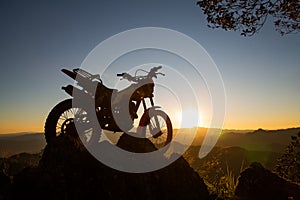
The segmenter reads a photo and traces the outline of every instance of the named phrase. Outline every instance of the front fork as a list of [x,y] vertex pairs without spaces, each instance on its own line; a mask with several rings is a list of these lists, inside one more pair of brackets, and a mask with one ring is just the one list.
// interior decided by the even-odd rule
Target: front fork
[[[150,112],[154,112],[157,109],[161,107],[157,106],[154,106],[154,102],[152,97],[150,97],[151,108],[147,108],[146,103],[144,98],[141,100],[143,105],[144,111],[144,112],[139,123],[139,125],[137,131],[138,134],[143,134],[143,136],[146,132],[146,128],[148,124],[149,125],[150,121]],[[151,131],[152,133],[152,130],[155,129],[154,133],[155,131],[156,133],[158,128],[159,130],[160,126],[159,121],[157,115],[153,115],[153,116],[155,123],[156,124],[151,124],[153,125],[148,127],[150,128],[148,129],[152,129]],[[137,109],[139,106],[140,102],[141,101],[137,102]]]
[[[143,105],[144,111],[148,109],[147,108],[146,103],[144,98],[141,100]],[[153,97],[150,97],[151,108],[152,107],[154,107],[154,104]],[[138,102],[137,109],[139,106],[140,102]]]

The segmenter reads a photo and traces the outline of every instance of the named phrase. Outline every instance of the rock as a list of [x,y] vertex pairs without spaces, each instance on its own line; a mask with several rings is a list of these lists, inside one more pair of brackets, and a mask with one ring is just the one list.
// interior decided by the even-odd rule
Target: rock
[[10,187],[11,181],[10,183],[10,178],[2,172],[0,170],[0,200],[5,199],[6,194],[7,195],[9,187]]
[[[89,152],[73,141],[65,137],[60,137],[54,142],[47,145],[43,153],[39,166],[35,168],[28,168],[15,176],[11,192],[10,199],[94,199],[103,199],[107,200],[112,199],[128,199],[132,200],[137,199],[193,199],[202,200],[209,199],[209,194],[207,188],[202,179],[189,165],[183,157],[179,157],[175,162],[164,168],[156,171],[145,173],[126,173],[111,168],[103,164],[94,158]],[[117,145],[125,150],[136,152],[152,152],[154,147],[150,140],[134,138],[124,134],[120,139]]]
[[300,189],[299,185],[289,182],[279,177],[275,174],[266,169],[259,163],[255,162],[250,165],[250,167],[245,170],[241,173],[237,187],[235,191],[236,196],[242,199],[270,199],[274,200],[293,199],[300,199]]

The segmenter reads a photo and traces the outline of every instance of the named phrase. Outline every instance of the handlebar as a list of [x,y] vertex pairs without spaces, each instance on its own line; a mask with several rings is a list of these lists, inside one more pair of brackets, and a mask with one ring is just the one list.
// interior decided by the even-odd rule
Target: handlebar
[[153,67],[150,71],[151,73],[152,70],[156,72],[157,71],[163,67],[161,66],[157,66],[159,67]]
[[[158,66],[156,67],[150,68],[152,69],[148,72],[144,70],[139,69],[135,71],[135,76],[131,76],[130,74],[126,73],[120,73],[116,75],[119,77],[121,77],[128,80],[129,81],[139,82],[141,80],[149,78],[153,78],[153,77],[157,78],[157,75],[161,75],[164,76],[166,75],[160,72],[157,72],[158,70],[162,68],[162,66]],[[147,75],[143,76],[138,76],[136,75],[138,71],[142,71],[148,73]]]
[[118,75],[116,76],[120,77],[124,76],[125,73],[116,74]]

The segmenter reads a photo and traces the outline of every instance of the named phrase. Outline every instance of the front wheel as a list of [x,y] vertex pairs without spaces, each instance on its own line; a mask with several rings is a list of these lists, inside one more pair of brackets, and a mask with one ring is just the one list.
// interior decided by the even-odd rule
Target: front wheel
[[168,115],[163,111],[159,110],[151,110],[151,109],[146,112],[143,115],[140,122],[140,126],[143,127],[145,136],[147,138],[152,142],[157,149],[163,148],[165,146],[171,142],[173,133],[171,120],[170,119]]
[[[56,137],[61,136],[65,136],[67,135],[73,137],[77,137],[79,132],[80,139],[85,143],[89,142],[94,134],[93,135],[93,130],[90,126],[90,122],[88,117],[88,113],[83,108],[77,107],[72,107],[72,99],[67,99],[57,104],[53,109],[52,109],[47,118],[45,124],[45,138],[47,143],[51,143]],[[84,126],[84,130],[77,130],[75,127],[75,123],[81,123],[80,128]]]

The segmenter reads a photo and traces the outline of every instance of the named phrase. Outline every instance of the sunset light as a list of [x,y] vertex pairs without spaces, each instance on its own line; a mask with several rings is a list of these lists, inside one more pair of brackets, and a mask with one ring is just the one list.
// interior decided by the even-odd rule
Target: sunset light
[[300,55],[300,0],[280,1],[270,0],[254,1],[208,0],[185,1],[181,0],[121,1],[37,1],[0,1],[0,64],[1,68],[0,79],[0,199],[121,199],[125,200],[140,199],[206,199],[227,199],[231,200],[248,199],[300,199]]
[[[218,68],[224,82],[224,87],[226,91],[226,115],[223,129],[256,129],[261,127],[265,129],[276,129],[294,127],[299,127],[300,123],[299,63],[300,34],[293,34],[283,37],[273,30],[273,24],[268,22],[264,28],[254,37],[242,37],[239,33],[235,32],[210,29],[206,26],[206,18],[195,4],[184,1],[179,1],[175,4],[162,1],[158,1],[147,4],[136,2],[129,5],[124,2],[114,5],[114,1],[104,3],[87,4],[76,2],[72,3],[74,11],[65,13],[63,7],[69,7],[68,3],[58,2],[53,5],[42,6],[38,4],[34,6],[26,2],[15,4],[5,1],[0,7],[3,15],[7,20],[2,22],[1,43],[1,57],[0,61],[2,68],[0,89],[1,93],[0,134],[20,132],[43,132],[45,121],[49,112],[57,103],[70,97],[59,89],[64,85],[72,84],[72,80],[67,78],[59,71],[63,68],[70,69],[80,67],[88,53],[101,42],[116,34],[129,29],[154,26],[170,28],[185,34],[203,46]],[[184,57],[176,56],[170,52],[148,49],[141,51],[133,51],[118,58],[110,66],[113,73],[100,76],[105,85],[109,87],[119,80],[115,73],[129,72],[132,67],[137,67],[147,63],[160,63],[165,64],[161,72],[167,74],[154,80],[157,84],[155,90],[155,103],[160,105],[170,116],[174,122],[174,127],[210,126],[209,121],[212,117],[212,108],[210,96],[215,91],[207,91],[205,76],[202,82],[192,78],[196,73]],[[190,85],[196,91],[195,96],[200,106],[200,115],[191,106],[191,98],[187,97],[193,93],[186,90]],[[205,58],[196,64],[201,67],[207,65]],[[195,51],[181,51],[191,55],[195,55]],[[129,46],[136,43],[129,42],[120,46]],[[129,6],[127,12],[122,11],[125,6]],[[176,99],[176,95],[182,95],[183,99]],[[77,15],[87,10],[89,14]],[[95,63],[94,68],[104,67]],[[57,18],[53,17],[53,13],[57,13]],[[165,10],[172,5],[172,9]],[[60,29],[53,28],[53,24]],[[143,69],[150,69],[146,65]],[[128,84],[125,80],[121,84]],[[158,90],[164,91],[163,95]],[[180,107],[184,110],[181,114]],[[183,121],[183,116],[188,116]],[[144,40],[148,38],[144,35]],[[212,85],[213,80],[208,87]],[[184,84],[188,82],[193,84]]]
[[185,110],[181,112],[178,112],[174,115],[176,115],[175,127],[185,128],[189,128],[203,126],[202,118],[201,113],[197,112],[197,110],[188,109],[190,110]]

